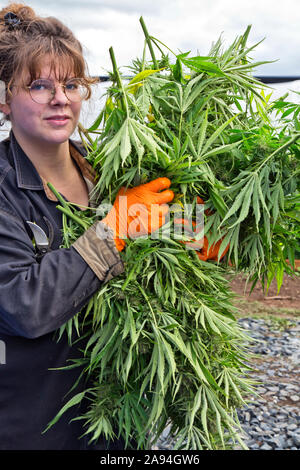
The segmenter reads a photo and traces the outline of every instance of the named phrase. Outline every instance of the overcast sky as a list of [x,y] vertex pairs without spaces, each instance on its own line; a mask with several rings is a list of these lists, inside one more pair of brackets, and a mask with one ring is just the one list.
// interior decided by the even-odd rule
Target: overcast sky
[[[206,56],[211,46],[221,34],[225,45],[229,45],[236,36],[242,34],[248,25],[252,25],[248,44],[252,45],[266,38],[251,55],[256,60],[277,60],[277,62],[261,66],[255,71],[256,75],[300,75],[300,0],[96,0],[50,0],[44,1],[28,0],[27,4],[34,8],[37,13],[43,16],[56,16],[72,29],[83,45],[91,75],[106,75],[106,70],[111,68],[108,48],[113,47],[119,66],[128,66],[134,58],[142,56],[144,38],[139,21],[140,15],[143,17],[151,35],[157,37],[177,53],[191,51],[191,55],[198,53]],[[0,5],[5,6],[8,2],[0,0]]]

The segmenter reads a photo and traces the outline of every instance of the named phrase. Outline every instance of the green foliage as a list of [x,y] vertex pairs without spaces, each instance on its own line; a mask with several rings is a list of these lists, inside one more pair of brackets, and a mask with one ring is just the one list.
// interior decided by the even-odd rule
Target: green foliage
[[[125,273],[106,284],[91,299],[85,311],[61,329],[71,335],[75,327],[79,335],[83,324],[90,326],[90,336],[81,360],[73,365],[83,365],[89,384],[84,396],[91,404],[85,417],[86,431],[94,441],[102,434],[111,439],[121,435],[129,447],[133,438],[138,444],[138,448],[150,448],[169,422],[178,449],[218,449],[231,447],[230,439],[240,442],[236,408],[245,403],[246,396],[253,392],[253,383],[247,376],[250,340],[237,323],[230,290],[224,275],[231,269],[246,271],[254,283],[259,280],[268,286],[275,275],[280,289],[284,271],[292,272],[285,259],[292,261],[299,242],[299,126],[295,124],[299,110],[283,99],[273,103],[263,84],[254,79],[251,72],[260,63],[252,63],[248,55],[256,46],[246,47],[250,27],[224,51],[220,38],[212,47],[207,57],[189,57],[189,53],[175,55],[175,64],[163,50],[168,49],[158,39],[151,37],[140,19],[152,60],[146,62],[146,47],[142,59],[135,60],[130,67],[135,76],[128,84],[122,79],[111,48],[114,81],[107,91],[106,105],[93,125],[84,133],[89,150],[88,159],[99,176],[94,191],[102,202],[112,201],[121,186],[139,184],[161,176],[170,177],[178,205],[195,204],[196,194],[206,201],[205,208],[212,211],[205,219],[205,232],[212,243],[223,238],[220,252],[230,243],[225,263],[203,262],[174,236],[172,220],[176,212],[171,212],[170,221],[151,238],[128,240],[127,247],[121,254],[125,267]],[[91,210],[77,211],[68,203],[64,213],[65,246],[69,246],[98,216]],[[154,55],[154,47],[160,51],[159,60]],[[272,117],[275,113],[279,123],[275,125]]]

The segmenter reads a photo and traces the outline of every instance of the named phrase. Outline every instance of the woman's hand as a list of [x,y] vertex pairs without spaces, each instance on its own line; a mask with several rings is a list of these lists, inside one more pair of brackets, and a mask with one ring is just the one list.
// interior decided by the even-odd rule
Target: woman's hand
[[[209,241],[206,235],[202,239],[197,241],[193,237],[189,242],[182,242],[190,248],[195,250],[197,255],[200,260],[207,261],[207,260],[220,261],[224,257],[230,247],[229,243],[221,254],[219,253],[221,244],[223,239],[223,237],[215,243],[209,248]],[[194,234],[196,235],[200,232],[197,229],[194,231],[196,224],[192,220],[192,227],[188,220],[184,219],[177,218],[173,220],[175,224],[183,225],[187,228],[191,235]],[[197,195],[197,204],[204,204],[204,201]],[[208,209],[204,211],[206,215],[210,215],[213,213]]]
[[165,218],[169,210],[168,203],[172,201],[174,197],[173,191],[168,189],[172,183],[167,177],[162,177],[136,187],[127,189],[122,186],[117,195],[113,207],[102,221],[113,230],[116,247],[119,251],[123,250],[126,244],[124,239],[129,238],[135,238],[149,234],[155,231],[165,224]]

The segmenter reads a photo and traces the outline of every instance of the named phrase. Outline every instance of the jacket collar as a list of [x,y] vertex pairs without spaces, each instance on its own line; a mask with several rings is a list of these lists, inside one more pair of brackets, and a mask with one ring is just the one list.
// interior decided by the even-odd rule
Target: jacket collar
[[[12,131],[10,131],[9,141],[10,139],[10,152],[13,160],[16,173],[17,185],[20,189],[40,190],[44,190],[48,199],[58,201],[48,187],[46,182],[39,174],[31,161],[27,156],[16,139]],[[85,148],[79,143],[69,138],[69,147],[71,156],[77,164],[88,187],[89,193],[92,191],[96,180],[96,173],[92,167],[85,158],[86,154]]]

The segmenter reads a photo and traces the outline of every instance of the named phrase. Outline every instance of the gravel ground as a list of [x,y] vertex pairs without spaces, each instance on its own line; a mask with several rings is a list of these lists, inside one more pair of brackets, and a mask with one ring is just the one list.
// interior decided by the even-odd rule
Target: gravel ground
[[239,410],[238,414],[240,422],[245,433],[244,441],[250,450],[300,450],[300,367],[300,321],[295,321],[293,326],[282,331],[275,328],[273,321],[261,319],[246,318],[240,320],[241,325],[250,333],[252,337],[261,341],[253,346],[252,351],[260,356],[253,365],[256,369],[250,374],[261,383],[257,388],[260,398],[254,397],[251,403]]
[[[254,368],[250,376],[261,383],[257,388],[258,397],[252,397],[250,403],[237,411],[244,435],[242,437],[249,450],[300,450],[300,367],[300,321],[293,321],[290,327],[283,330],[276,328],[276,322],[263,319],[243,318],[238,321],[252,337],[258,340],[251,348],[257,357],[252,364]],[[167,429],[154,449],[171,449],[170,444],[166,444]],[[241,449],[237,445],[236,450]]]

